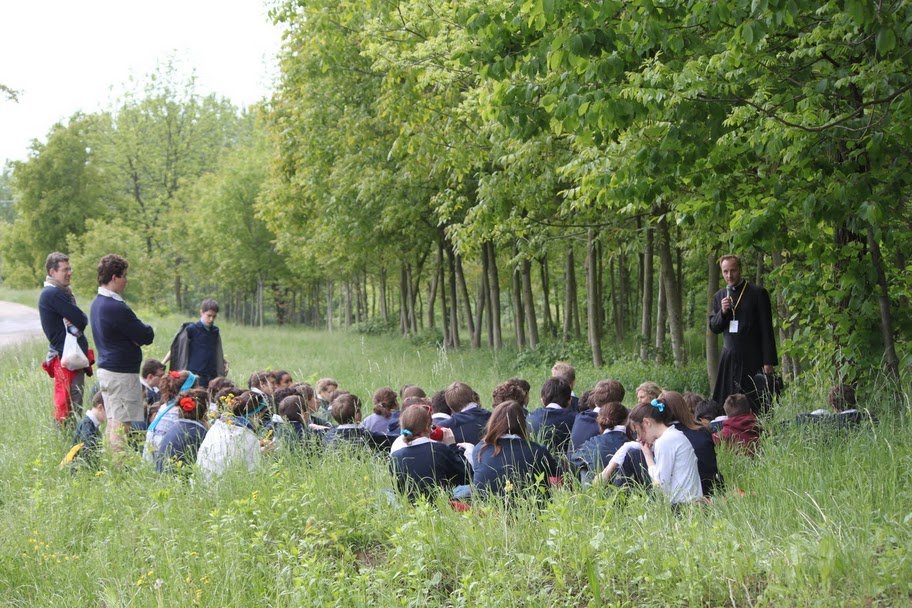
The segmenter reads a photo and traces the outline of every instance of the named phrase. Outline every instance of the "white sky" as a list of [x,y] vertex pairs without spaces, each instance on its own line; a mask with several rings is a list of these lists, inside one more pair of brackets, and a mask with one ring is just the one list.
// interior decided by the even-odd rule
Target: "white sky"
[[273,0],[0,0],[0,83],[20,92],[18,103],[9,101],[0,93],[0,171],[7,161],[25,159],[32,139],[44,140],[51,126],[78,111],[89,113],[110,108],[114,99],[130,87],[130,77],[143,83],[156,66],[173,56],[186,73],[196,70],[198,94],[216,93],[243,107],[266,97],[278,72],[275,58],[281,45],[281,31],[266,17]]

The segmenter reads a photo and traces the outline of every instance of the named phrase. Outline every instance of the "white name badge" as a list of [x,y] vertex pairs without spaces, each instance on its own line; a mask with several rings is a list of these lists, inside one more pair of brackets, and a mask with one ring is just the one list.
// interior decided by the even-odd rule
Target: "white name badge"
[[738,330],[739,324],[738,320],[731,320],[729,324],[729,330],[728,328],[729,333],[738,333]]

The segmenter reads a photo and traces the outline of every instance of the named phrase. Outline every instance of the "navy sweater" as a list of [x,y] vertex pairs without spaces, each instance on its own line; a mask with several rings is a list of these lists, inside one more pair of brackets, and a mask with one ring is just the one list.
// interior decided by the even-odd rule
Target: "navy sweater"
[[597,421],[598,414],[593,410],[586,410],[577,414],[571,429],[571,450],[577,450],[588,440],[599,435],[600,431]]
[[93,338],[98,352],[97,363],[99,368],[118,373],[139,373],[142,360],[141,346],[151,344],[154,338],[153,328],[139,320],[130,308],[123,302],[110,297],[98,295],[92,303],[90,313]]
[[182,462],[186,467],[196,462],[196,454],[207,433],[206,429],[200,422],[184,419],[179,419],[164,436],[160,445],[154,456],[156,471],[161,472],[169,470],[176,462]]
[[690,442],[697,458],[698,470],[704,496],[709,496],[717,489],[721,489],[723,485],[723,479],[718,469],[715,448],[711,433],[703,428],[691,429],[676,421],[673,426],[685,435]]
[[444,428],[449,428],[452,430],[457,443],[467,443],[476,444],[480,442],[484,434],[484,429],[492,413],[479,407],[475,407],[459,412],[454,412],[449,420],[440,421],[437,426]]
[[548,478],[558,474],[558,466],[556,461],[544,446],[519,438],[501,438],[499,442],[501,447],[500,453],[495,456],[493,446],[482,444],[476,446],[474,454],[474,468],[473,483],[481,494],[489,493],[504,494],[506,481],[510,481],[517,490],[534,485],[548,487]]
[[615,453],[627,440],[626,433],[619,431],[610,431],[591,438],[571,454],[570,461],[572,466],[577,470],[595,473],[601,472]]
[[568,408],[552,409],[543,407],[530,413],[527,421],[537,439],[550,450],[552,454],[565,454],[570,441],[572,429],[577,413]]
[[189,343],[189,360],[186,368],[207,381],[200,385],[205,388],[210,380],[217,376],[217,365],[216,356],[220,339],[219,327],[213,325],[208,329],[200,320],[187,326],[187,335]]
[[[38,304],[41,325],[51,348],[62,355],[66,333],[63,318],[68,319],[80,332],[84,332],[88,323],[88,319],[84,312],[75,305],[64,291],[55,287],[44,287],[40,294]],[[84,353],[88,351],[88,343],[85,335],[78,337],[78,342]]]
[[430,496],[435,487],[449,487],[468,484],[470,480],[468,464],[457,447],[435,442],[426,442],[418,445],[403,447],[391,455],[391,465],[398,489],[414,500],[420,495]]

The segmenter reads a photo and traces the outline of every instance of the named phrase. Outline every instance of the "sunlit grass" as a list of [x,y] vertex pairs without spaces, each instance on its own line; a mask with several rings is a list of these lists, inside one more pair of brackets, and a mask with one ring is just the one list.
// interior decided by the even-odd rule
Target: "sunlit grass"
[[[677,515],[650,498],[568,485],[546,500],[522,496],[481,504],[466,514],[453,512],[443,498],[413,507],[390,497],[392,483],[385,460],[369,455],[279,454],[255,476],[231,475],[212,486],[194,478],[161,477],[139,463],[72,474],[57,467],[70,442],[56,430],[51,418],[50,380],[37,368],[46,347],[39,340],[0,355],[0,502],[0,604],[8,606],[158,606],[167,605],[364,606],[480,606],[907,605],[912,597],[912,504],[910,426],[906,415],[879,408],[879,425],[835,438],[783,430],[780,423],[821,403],[823,384],[812,381],[788,391],[774,418],[760,458],[750,460],[722,451],[719,461],[729,489],[710,507],[697,507]],[[222,325],[232,375],[242,381],[255,369],[284,369],[309,382],[328,374],[366,400],[375,387],[417,383],[432,392],[457,379],[472,383],[487,404],[493,385],[515,374],[531,380],[536,392],[551,366],[513,351],[446,351],[396,338],[271,327],[262,330]],[[700,365],[680,371],[617,359],[602,373],[579,361],[579,392],[608,374],[622,379],[630,404],[635,384],[651,377],[666,383],[700,377]],[[146,354],[163,356],[181,318],[152,319],[158,337]]]

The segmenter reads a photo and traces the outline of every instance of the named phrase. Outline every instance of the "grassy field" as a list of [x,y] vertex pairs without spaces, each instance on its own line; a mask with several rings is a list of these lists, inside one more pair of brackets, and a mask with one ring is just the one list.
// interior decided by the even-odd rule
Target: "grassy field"
[[[388,498],[392,482],[386,463],[366,455],[277,454],[256,476],[230,476],[210,486],[194,478],[162,477],[139,463],[73,474],[57,466],[70,444],[51,421],[50,380],[37,368],[46,347],[38,341],[0,354],[0,505],[0,606],[512,606],[778,606],[909,605],[912,600],[912,446],[907,406],[872,401],[881,421],[874,427],[835,437],[779,431],[765,437],[762,456],[754,461],[722,451],[719,463],[730,489],[713,504],[675,515],[659,501],[597,488],[562,487],[547,503],[520,497],[477,505],[470,513],[455,513],[442,501],[414,507]],[[366,400],[375,387],[415,382],[431,391],[457,379],[467,381],[485,398],[501,380],[520,374],[537,387],[548,375],[549,348],[539,355],[441,350],[396,338],[275,328],[257,329],[223,326],[225,349],[236,379],[262,368],[285,369],[304,381],[330,374]],[[648,366],[617,358],[599,373],[579,362],[579,392],[601,377],[618,377],[631,393],[640,380],[653,379],[677,389],[706,389],[701,365],[682,370]],[[822,403],[823,382],[812,381],[786,394],[769,427]],[[180,318],[152,319],[159,335],[148,355],[163,355]]]

